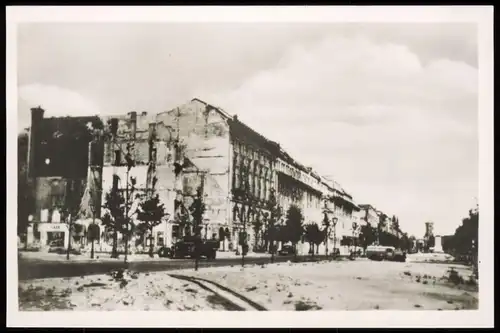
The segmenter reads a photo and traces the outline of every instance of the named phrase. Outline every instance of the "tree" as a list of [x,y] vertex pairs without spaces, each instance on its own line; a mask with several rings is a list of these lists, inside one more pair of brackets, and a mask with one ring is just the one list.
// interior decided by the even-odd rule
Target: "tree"
[[325,246],[325,255],[329,256],[328,255],[328,241],[330,234],[330,228],[331,224],[327,214],[325,211],[324,216],[322,223],[323,227],[323,231]]
[[255,218],[252,223],[255,237],[255,246],[256,248],[259,244],[259,238],[262,226],[263,226],[263,223],[261,218],[258,213],[257,213]]
[[206,207],[203,201],[204,185],[204,175],[202,175],[202,179],[201,184],[197,189],[197,193],[190,207],[190,213],[193,218],[193,222],[195,241],[195,270],[198,270],[199,255],[201,239],[201,230],[203,219],[204,214],[206,210]]
[[387,215],[383,213],[382,212],[379,216],[379,221],[377,225],[377,229],[378,241],[379,245],[382,245],[382,239],[380,239],[384,237],[381,237],[384,232],[385,231],[383,231],[386,225],[386,221]]
[[[90,256],[92,260],[94,257],[94,244],[95,240],[99,237],[99,228],[95,223],[95,219],[97,214],[97,210],[101,203],[96,201],[100,200],[93,192],[90,188],[95,183],[94,179],[88,179],[83,196],[80,205],[79,217],[85,218],[92,217],[93,222],[88,228],[88,238],[91,242],[91,252]],[[93,177],[92,171],[90,169],[91,177]]]
[[356,251],[356,243],[355,236],[358,229],[358,224],[357,222],[353,222],[352,225],[352,235],[354,244],[352,244],[354,247],[354,251]]
[[316,246],[316,254],[319,254],[319,248],[320,244],[324,242],[325,240],[323,232],[316,223],[315,225],[313,235],[313,242]]
[[360,244],[363,248],[364,252],[366,252],[366,248],[377,240],[377,236],[375,228],[371,227],[369,224],[365,224],[360,227],[360,232],[359,236]]
[[69,238],[67,249],[67,260],[69,260],[71,249],[71,245],[72,235],[74,231],[75,227],[73,221],[78,214],[80,209],[80,205],[82,197],[81,188],[81,184],[74,179],[67,180],[63,206],[59,208],[64,221],[65,220],[68,226],[68,230]]
[[395,231],[399,232],[400,231],[400,227],[398,218],[394,215],[392,219],[392,227]]
[[[131,195],[127,196],[129,198],[125,198],[122,190],[118,188],[119,175],[113,175],[113,185],[111,190],[107,193],[106,193],[103,207],[106,211],[102,219],[102,223],[107,230],[113,232],[112,249],[111,258],[118,258],[118,252],[117,248],[118,244],[117,237],[118,239],[118,232],[127,237],[133,232],[130,217],[134,212],[129,212],[132,205]],[[135,190],[136,179],[132,176],[127,184],[130,184],[130,193],[133,194]]]
[[286,220],[286,233],[289,239],[292,243],[294,248],[295,260],[297,257],[297,244],[300,240],[302,236],[304,231],[303,224],[303,215],[301,209],[295,205],[291,205],[287,211]]
[[316,245],[316,249],[318,249],[318,247],[323,241],[323,234],[319,227],[316,223],[311,223],[306,225],[304,229],[306,242],[307,241],[309,243],[310,251],[309,251],[314,257],[314,245]]
[[164,205],[160,201],[158,194],[156,194],[140,203],[139,208],[137,212],[137,219],[142,222],[141,224],[143,230],[148,230],[150,234],[149,255],[152,258],[154,255],[154,246],[152,237],[154,228],[155,227],[161,224],[163,217],[167,215]]
[[267,221],[266,236],[266,242],[269,241],[270,247],[269,251],[271,252],[271,263],[274,263],[275,250],[274,241],[276,240],[277,232],[276,223],[281,217],[281,207],[278,205],[275,191],[272,187],[270,190],[269,198],[267,203],[267,207],[269,211],[269,214],[265,213],[264,216]]
[[462,255],[468,255],[478,250],[478,232],[479,212],[476,208],[476,210],[469,210],[469,216],[463,219],[462,220],[462,224],[456,229],[454,234],[448,242],[448,246],[457,254]]

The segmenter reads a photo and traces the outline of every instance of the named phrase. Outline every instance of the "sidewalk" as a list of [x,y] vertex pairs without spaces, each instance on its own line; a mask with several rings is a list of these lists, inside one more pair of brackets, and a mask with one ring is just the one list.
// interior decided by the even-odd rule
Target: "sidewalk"
[[[30,252],[18,251],[19,257],[23,259],[38,261],[57,262],[83,262],[121,262],[125,259],[122,253],[119,258],[110,258],[110,253],[95,253],[94,259],[90,259],[90,253],[85,253],[78,255],[71,254],[69,260],[66,259],[66,254],[61,254],[42,252]],[[166,261],[175,260],[177,259],[161,258],[156,254],[153,258],[146,254],[129,254],[127,259],[128,262],[157,261]],[[241,258],[241,254],[236,255],[234,251],[230,252],[217,251],[217,259]],[[247,258],[270,258],[272,255],[265,253],[248,253],[244,256]]]
[[[240,258],[242,257],[241,252],[238,256],[234,251],[229,252],[229,251],[222,252],[224,251],[219,251],[218,250],[216,259],[217,258],[223,259],[224,258]],[[264,253],[255,253],[251,252],[246,254],[245,257],[254,258],[270,258],[272,254]]]

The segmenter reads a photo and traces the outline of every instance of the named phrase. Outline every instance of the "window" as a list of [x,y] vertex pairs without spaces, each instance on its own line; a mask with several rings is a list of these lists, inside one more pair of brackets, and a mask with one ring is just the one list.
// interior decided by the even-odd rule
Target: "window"
[[121,150],[116,148],[115,153],[114,165],[121,165]]
[[236,221],[238,217],[238,207],[235,205],[233,209],[233,218],[232,216],[233,221]]
[[233,172],[234,176],[234,188],[238,189],[240,186],[240,172],[239,168],[235,168]]
[[173,225],[172,228],[172,237],[173,239],[177,239],[179,236],[179,232],[180,228],[179,225]]
[[157,246],[164,246],[165,242],[164,236],[164,232],[162,231],[158,231],[157,234]]
[[52,208],[57,207],[58,207],[62,206],[63,202],[63,195],[62,195],[58,193],[54,194],[51,194],[50,199],[50,203]]

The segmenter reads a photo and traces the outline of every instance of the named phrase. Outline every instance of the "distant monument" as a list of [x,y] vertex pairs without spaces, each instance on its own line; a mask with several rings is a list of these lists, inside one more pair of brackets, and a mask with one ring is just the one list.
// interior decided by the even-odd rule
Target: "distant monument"
[[434,249],[434,253],[444,253],[442,246],[442,237],[440,236],[435,236],[434,238],[435,242]]

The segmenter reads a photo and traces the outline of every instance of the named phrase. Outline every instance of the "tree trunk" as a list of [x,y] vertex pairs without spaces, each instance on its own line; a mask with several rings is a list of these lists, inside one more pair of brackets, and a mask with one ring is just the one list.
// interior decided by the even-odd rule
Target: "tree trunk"
[[112,249],[111,258],[117,258],[119,257],[117,249],[118,238],[118,234],[116,228],[113,232]]
[[152,258],[154,257],[154,248],[153,239],[154,241],[153,232],[153,227],[151,227],[150,230],[150,240],[149,253],[149,257]]
[[72,232],[71,234],[72,226],[71,222],[72,216],[70,215],[68,227],[68,239],[67,254],[66,259],[69,260],[70,258],[71,244]]
[[296,263],[297,261],[297,243],[294,243],[293,247],[294,249],[294,259]]
[[325,255],[328,256],[328,242],[329,232],[328,227],[326,227],[325,234]]

